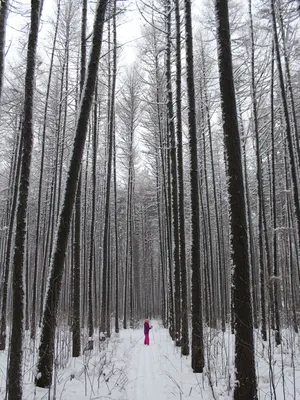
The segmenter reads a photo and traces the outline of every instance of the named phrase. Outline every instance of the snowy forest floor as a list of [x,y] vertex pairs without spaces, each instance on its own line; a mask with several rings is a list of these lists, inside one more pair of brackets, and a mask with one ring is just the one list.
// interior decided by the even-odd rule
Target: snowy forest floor
[[[175,347],[166,329],[162,327],[160,321],[152,321],[153,328],[150,333],[150,346],[144,346],[143,337],[142,321],[138,329],[128,329],[112,335],[111,339],[101,342],[95,339],[94,350],[85,352],[80,358],[70,358],[70,337],[62,332],[57,343],[54,382],[51,390],[36,388],[33,383],[36,359],[36,350],[31,349],[30,340],[24,348],[24,380],[23,399],[34,400],[50,399],[75,400],[97,399],[126,400],[146,400],[197,399],[213,400],[220,399],[225,400],[232,399],[233,373],[233,335],[210,329],[205,329],[206,368],[204,374],[194,374],[190,366],[190,357],[181,357],[179,348]],[[256,357],[259,393],[259,400],[283,400],[300,399],[300,337],[289,330],[283,333],[283,344],[279,347],[274,347],[273,342],[263,343],[256,338]],[[7,357],[7,351],[0,354],[0,399],[5,399],[5,388]]]

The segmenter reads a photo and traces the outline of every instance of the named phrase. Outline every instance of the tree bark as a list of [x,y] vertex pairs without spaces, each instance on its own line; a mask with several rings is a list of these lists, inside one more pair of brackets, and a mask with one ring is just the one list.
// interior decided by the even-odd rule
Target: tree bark
[[32,292],[31,334],[31,339],[34,339],[36,335],[36,322],[37,286],[38,267],[39,255],[40,231],[41,205],[44,169],[45,149],[46,134],[48,111],[48,107],[51,81],[52,77],[53,63],[55,51],[58,28],[59,24],[60,14],[60,0],[58,2],[57,16],[54,35],[52,49],[50,65],[46,96],[45,100],[44,115],[43,123],[42,144],[41,154],[40,171],[39,184],[38,197],[37,222],[36,226],[35,243],[34,275],[33,277]]
[[166,4],[166,15],[167,33],[166,42],[167,40],[166,49],[166,78],[168,121],[168,131],[170,143],[171,178],[171,199],[172,221],[173,254],[174,270],[174,283],[175,327],[175,343],[178,347],[182,344],[180,342],[181,336],[181,301],[180,278],[179,247],[179,232],[178,209],[178,197],[177,166],[176,147],[175,138],[174,113],[171,76],[171,9],[172,11],[171,0],[168,0]]
[[228,8],[228,0],[215,0],[215,6],[217,29],[219,72],[224,138],[227,161],[228,188],[231,219],[231,235],[232,257],[234,268],[233,282],[234,294],[235,330],[235,364],[236,374],[234,396],[234,400],[257,400],[257,395],[252,315],[250,284],[250,269],[248,251],[247,229],[241,153],[240,140],[238,128],[237,114],[233,76]]
[[23,341],[24,305],[23,271],[26,231],[26,219],[28,199],[31,161],[33,142],[33,105],[36,59],[41,0],[31,0],[31,23],[28,42],[27,53],[27,60],[25,80],[24,115],[22,130],[22,141],[23,145],[20,180],[16,224],[15,244],[14,251],[12,275],[13,294],[12,295],[12,307],[13,311],[11,336],[10,341],[10,352],[7,375],[8,379],[8,400],[22,400],[22,359],[23,351],[22,347]]
[[189,343],[188,320],[188,307],[187,284],[186,257],[185,223],[184,196],[183,156],[182,133],[182,105],[181,101],[182,91],[181,73],[182,75],[181,56],[181,30],[180,13],[179,0],[175,0],[176,37],[176,112],[177,122],[176,126],[177,146],[178,187],[179,219],[179,263],[180,275],[181,297],[181,329],[182,333],[181,346],[181,355],[189,355]]
[[198,170],[197,138],[195,100],[194,79],[193,50],[192,23],[191,12],[191,0],[185,0],[184,5],[185,10],[186,58],[187,87],[188,105],[188,121],[190,161],[190,175],[191,197],[191,210],[192,214],[191,229],[191,255],[192,277],[192,368],[194,372],[203,372],[204,364],[204,353],[203,334],[202,311],[201,285],[200,240],[200,225],[199,216],[200,212],[199,205]]

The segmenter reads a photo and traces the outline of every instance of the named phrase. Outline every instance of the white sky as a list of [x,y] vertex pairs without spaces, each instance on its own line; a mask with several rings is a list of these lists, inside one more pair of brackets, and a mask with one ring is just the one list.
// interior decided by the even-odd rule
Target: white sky
[[[140,27],[142,20],[137,10],[135,0],[119,0],[118,2],[121,6],[123,2],[126,9],[125,14],[118,19],[118,28],[117,33],[118,39],[118,43],[123,46],[122,59],[127,65],[134,61],[137,51],[137,42],[140,37]],[[9,14],[6,35],[6,49],[8,50],[7,59],[10,60],[14,53],[18,40],[22,37],[27,38],[26,28],[30,21],[30,10],[31,4],[30,0],[18,0],[17,2],[13,0],[11,4],[11,11]],[[44,0],[44,5],[43,10],[40,36],[43,36],[43,32],[46,27],[51,15],[53,16],[53,12],[56,8],[56,0]],[[93,22],[93,18],[89,18],[89,25],[92,26]]]

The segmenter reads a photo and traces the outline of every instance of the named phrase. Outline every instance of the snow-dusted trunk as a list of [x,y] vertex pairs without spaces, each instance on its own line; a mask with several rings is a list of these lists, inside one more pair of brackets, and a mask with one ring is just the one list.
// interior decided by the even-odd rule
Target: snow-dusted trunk
[[[119,331],[119,253],[118,223],[117,212],[117,183],[116,148],[116,142],[115,119],[115,113],[113,113],[112,123],[113,125],[113,165],[114,203],[114,219],[115,241],[115,332],[118,333]],[[114,0],[113,15],[113,76],[112,78],[114,82],[116,80],[117,66],[117,37],[116,14],[116,0]]]
[[10,342],[10,351],[7,376],[8,380],[8,400],[22,400],[22,363],[23,351],[22,347],[23,341],[24,303],[23,272],[24,257],[26,233],[26,221],[31,161],[33,142],[33,104],[35,73],[36,57],[40,12],[41,3],[40,0],[32,0],[31,5],[31,21],[27,51],[27,60],[25,80],[24,115],[22,130],[22,156],[20,180],[16,224],[15,242],[12,271],[12,285],[13,289],[12,298],[12,326]]
[[255,136],[256,150],[256,170],[258,205],[258,222],[259,260],[260,282],[260,290],[261,320],[261,330],[262,338],[265,342],[267,338],[266,304],[266,293],[265,282],[266,272],[264,258],[265,260],[263,237],[264,230],[263,221],[263,191],[262,170],[260,150],[261,145],[260,142],[258,121],[257,102],[255,72],[255,49],[253,25],[252,14],[252,1],[248,0],[250,27],[251,49],[251,94],[253,118],[253,127]]
[[64,57],[63,64],[61,74],[60,93],[58,105],[58,113],[56,127],[55,126],[56,134],[55,161],[53,172],[53,180],[51,190],[51,196],[48,229],[47,234],[46,245],[47,251],[45,252],[43,265],[42,278],[42,286],[40,294],[40,319],[42,318],[44,301],[45,291],[45,277],[47,276],[46,271],[51,261],[50,259],[52,251],[53,245],[55,224],[57,223],[58,215],[58,192],[57,188],[59,183],[59,179],[62,179],[62,177],[59,173],[59,157],[60,147],[63,142],[61,138],[61,133],[63,96],[64,79],[65,73],[66,61]]
[[[199,196],[201,215],[200,213],[202,224],[202,245],[204,257],[203,258],[203,268],[204,272],[203,274],[204,280],[203,284],[204,292],[203,300],[204,314],[205,321],[207,325],[211,326],[214,317],[212,295],[212,285],[211,270],[209,261],[212,257],[211,255],[210,236],[210,224],[208,224],[209,216],[209,204],[205,204],[204,184],[206,176],[205,171],[206,158],[205,155],[206,152],[205,147],[205,130],[204,123],[205,119],[204,106],[203,90],[202,77],[199,77],[199,112],[197,115],[198,122],[201,134],[199,142],[199,151],[200,155],[199,162]],[[207,184],[205,184],[206,188]]]
[[280,342],[280,321],[279,304],[280,300],[279,295],[280,295],[278,278],[279,276],[278,250],[277,227],[277,202],[276,198],[277,194],[276,185],[276,159],[275,138],[275,134],[274,130],[275,126],[274,109],[274,66],[275,62],[274,57],[274,43],[272,49],[271,73],[270,102],[270,107],[271,115],[270,113],[271,135],[271,144],[272,176],[272,202],[273,224],[273,240],[272,244],[273,248],[273,261],[274,265],[273,274],[275,279],[273,284],[274,296],[274,306],[275,328],[275,339],[277,344],[281,343]]
[[51,178],[50,189],[49,208],[48,221],[45,217],[44,231],[48,230],[44,236],[44,244],[43,261],[42,265],[41,284],[40,292],[39,311],[39,326],[41,322],[43,311],[43,306],[45,286],[45,281],[46,271],[48,267],[49,263],[49,256],[51,249],[53,230],[54,208],[55,204],[54,197],[56,176],[55,171]]
[[[110,235],[109,227],[110,223],[110,202],[111,182],[113,147],[113,142],[112,138],[114,126],[114,99],[112,99],[111,86],[111,80],[109,77],[108,88],[108,120],[107,141],[108,147],[107,156],[106,181],[105,195],[104,212],[104,219],[103,242],[102,248],[103,250],[102,287],[101,302],[101,315],[100,328],[101,332],[106,332],[108,323],[107,317],[108,295],[108,289],[109,283],[108,279],[109,265],[109,240],[108,236]],[[110,50],[108,55],[110,58]]]
[[43,180],[44,170],[45,148],[46,131],[47,127],[49,98],[50,92],[50,88],[52,77],[54,55],[55,53],[56,43],[58,28],[60,17],[60,0],[59,0],[57,7],[57,15],[54,35],[52,49],[50,65],[46,96],[45,101],[43,122],[42,143],[41,155],[40,168],[39,187],[38,192],[38,205],[36,221],[35,246],[34,273],[32,287],[32,301],[31,324],[31,338],[34,339],[36,334],[36,321],[37,287],[38,265],[39,259],[40,229],[41,210],[42,198]]
[[[81,290],[81,284],[85,285],[85,277],[81,278],[81,247],[82,243],[81,238],[81,223],[82,219],[81,210],[82,180],[82,167],[79,173],[76,195],[74,215],[74,219],[73,246],[72,284],[71,298],[72,310],[71,322],[72,332],[72,357],[79,357],[81,352],[80,327],[81,313],[81,309],[80,305],[82,297],[83,290]],[[82,4],[81,27],[81,43],[80,66],[80,81],[79,102],[82,94],[85,76],[86,66],[86,31],[87,9],[87,0],[83,0]]]
[[251,269],[252,298],[253,312],[253,318],[254,328],[258,329],[258,307],[259,309],[258,300],[258,287],[256,273],[257,267],[256,256],[253,231],[253,225],[251,215],[250,193],[249,187],[247,167],[246,150],[246,143],[242,122],[241,124],[241,135],[244,139],[242,143],[243,160],[244,170],[245,193],[247,217],[248,235],[249,254],[250,258],[249,260]]
[[5,44],[6,28],[6,24],[8,13],[9,4],[9,0],[1,0],[0,15],[0,105],[1,103],[3,84],[4,67],[5,61]]
[[182,91],[181,72],[182,74],[181,57],[181,28],[179,0],[175,0],[176,39],[176,112],[177,122],[176,126],[177,146],[178,185],[179,220],[178,224],[179,232],[179,264],[180,274],[181,296],[181,329],[182,333],[181,350],[182,355],[189,355],[188,316],[188,307],[187,284],[186,257],[185,223],[184,196],[183,156],[182,135],[182,103],[181,101]]
[[175,326],[175,342],[177,346],[180,346],[181,338],[181,301],[180,278],[179,249],[179,226],[178,213],[177,166],[176,147],[175,132],[173,99],[172,88],[171,65],[171,15],[172,9],[170,0],[168,0],[166,6],[166,28],[167,33],[166,42],[166,84],[167,98],[168,120],[168,132],[170,140],[170,150],[171,172],[171,199],[172,221],[173,254],[174,270],[174,282]]
[[124,275],[125,273],[124,282],[124,311],[123,328],[127,330],[127,322],[128,314],[127,316],[128,302],[128,289],[130,289],[130,267],[131,269],[130,260],[132,259],[131,254],[131,248],[132,250],[131,242],[132,238],[131,233],[131,225],[130,221],[132,217],[132,184],[133,180],[132,175],[133,171],[132,152],[132,145],[133,133],[131,130],[131,137],[130,152],[128,169],[127,192],[127,199],[126,222],[126,237],[125,264],[125,268]]
[[228,6],[227,0],[216,0],[215,5],[217,28],[219,71],[225,150],[227,157],[226,163],[227,167],[231,233],[232,261],[234,266],[233,277],[233,296],[235,320],[235,368],[236,372],[234,394],[235,400],[257,400],[254,348],[250,283],[250,269],[248,253],[248,244],[244,189],[240,140],[238,128],[237,112],[233,79],[230,33],[229,23]]
[[[115,102],[116,80],[117,71],[116,68],[117,64],[116,55],[116,17],[115,15],[116,11],[115,6],[112,10],[113,16],[113,50],[112,73],[109,80],[109,91],[108,96],[109,96],[108,119],[108,158],[107,169],[106,184],[105,207],[104,234],[103,232],[103,277],[101,311],[101,323],[100,328],[102,331],[107,330],[108,325],[110,324],[109,317],[107,312],[109,299],[106,292],[110,283],[106,276],[110,267],[108,261],[108,254],[110,250],[108,244],[108,237],[110,234],[109,230],[111,199],[110,201],[112,167],[113,161],[113,143],[115,132]],[[109,51],[110,49],[110,31],[109,33]],[[109,59],[109,69],[111,63]],[[108,56],[110,57],[110,51]],[[111,74],[110,70],[108,74]]]
[[[80,330],[80,304],[82,296],[81,283],[85,284],[85,276],[81,281],[81,205],[82,183],[82,167],[79,173],[75,204],[74,229],[74,261],[72,283],[72,297],[73,295],[72,304],[73,308],[72,313],[72,357],[78,357],[81,351]],[[87,14],[87,0],[83,0],[82,5],[81,28],[81,44],[80,67],[80,99],[82,95],[86,70],[86,36]]]
[[[162,118],[162,110],[160,98],[161,98],[160,91],[159,68],[159,64],[157,48],[157,38],[154,33],[154,43],[156,52],[155,57],[155,85],[156,83],[155,92],[156,106],[155,108],[157,123],[155,154],[156,166],[156,179],[157,189],[161,187],[161,195],[159,190],[157,190],[156,194],[158,218],[159,239],[160,247],[160,259],[162,283],[162,307],[161,305],[162,320],[165,327],[167,327],[167,288],[166,284],[167,258],[168,249],[166,245],[166,238],[168,234],[168,228],[165,228],[164,219],[166,216],[163,210],[163,205],[161,204],[166,198],[166,194],[165,163],[163,155],[162,138],[163,135],[162,128],[163,123]],[[173,313],[170,309],[169,311]]]
[[62,73],[61,90],[60,110],[64,112],[61,114],[62,120],[62,134],[60,142],[61,151],[60,154],[59,167],[58,180],[57,203],[57,216],[56,221],[58,221],[61,207],[62,192],[63,172],[64,160],[65,156],[66,144],[67,117],[68,112],[69,84],[69,70],[70,48],[69,50],[70,42],[70,25],[71,21],[69,19],[67,22],[65,44],[65,65],[64,63],[65,70],[65,77]]
[[91,216],[90,237],[89,264],[88,293],[88,327],[89,337],[93,337],[94,331],[94,320],[93,311],[95,296],[93,296],[94,273],[95,259],[95,226],[96,204],[96,195],[97,177],[96,173],[97,161],[98,130],[98,108],[97,104],[98,98],[97,82],[96,84],[94,102],[94,114],[93,125],[92,148],[92,193]]
[[[170,335],[174,340],[174,298],[173,291],[172,268],[172,262],[173,258],[172,251],[171,223],[171,219],[169,203],[169,185],[167,185],[169,174],[169,164],[167,155],[169,150],[165,151],[164,148],[164,122],[162,119],[162,110],[159,83],[159,68],[158,57],[156,54],[155,61],[156,93],[156,99],[157,105],[156,109],[158,121],[158,140],[160,159],[162,182],[162,196],[164,203],[164,213],[161,213],[165,216],[166,226],[165,232],[166,240],[166,253],[165,251],[166,261],[166,279],[168,279],[167,306],[168,312],[167,319],[169,323],[169,329]],[[167,277],[168,272],[169,274],[169,280]],[[155,42],[157,47],[156,39],[155,35]]]
[[107,52],[107,67],[108,71],[107,94],[107,132],[106,130],[107,137],[106,141],[107,145],[106,156],[106,171],[104,202],[104,225],[102,243],[102,282],[101,305],[100,332],[107,332],[108,323],[107,314],[108,307],[109,279],[109,246],[110,224],[110,206],[112,162],[112,138],[111,136],[112,132],[110,128],[112,123],[110,116],[111,104],[112,99],[111,98],[111,8],[109,5],[107,29],[107,41],[108,45]]
[[74,258],[73,270],[72,281],[72,357],[79,357],[81,352],[80,319],[80,304],[82,295],[81,286],[81,282],[86,282],[83,280],[81,280],[81,260],[80,256],[81,252],[81,200],[82,176],[80,170],[80,174],[77,187],[75,207],[74,230],[74,240],[73,244]]
[[203,324],[202,319],[202,304],[201,283],[200,226],[199,213],[200,215],[199,202],[198,177],[197,131],[196,126],[195,91],[194,86],[193,44],[191,9],[191,0],[184,0],[184,6],[185,10],[186,58],[187,87],[188,105],[188,130],[190,161],[190,175],[191,197],[191,210],[192,214],[191,229],[191,255],[192,277],[192,367],[194,372],[203,372],[204,364]]
[[[216,289],[217,276],[217,272],[214,266],[214,244],[213,240],[214,236],[213,231],[211,203],[210,199],[209,190],[210,190],[208,169],[209,161],[207,152],[206,131],[204,121],[207,122],[208,128],[210,130],[210,124],[209,120],[210,116],[208,112],[208,107],[206,106],[202,108],[202,104],[204,105],[207,100],[204,95],[206,82],[205,81],[205,64],[204,66],[203,83],[200,87],[203,92],[200,96],[201,100],[202,126],[203,152],[204,180],[205,184],[206,206],[206,210],[207,216],[203,216],[207,219],[207,238],[208,242],[207,244],[208,250],[207,255],[208,259],[208,263],[207,263],[209,271],[208,275],[211,295],[211,299],[215,299],[209,304],[210,312],[210,327],[217,328],[217,320],[218,316],[217,307],[220,302],[218,297],[218,293]],[[204,58],[202,62],[204,63]]]
[[83,152],[86,137],[87,127],[93,97],[97,74],[102,41],[103,28],[107,3],[107,0],[99,0],[96,11],[93,32],[92,46],[84,88],[77,123],[72,156],[68,174],[64,196],[64,201],[59,219],[58,230],[51,264],[42,325],[36,381],[36,385],[40,387],[50,387],[52,381],[55,331],[57,318],[57,312],[64,266],[65,256],[70,228],[70,225],[76,192],[79,173]]
[[[217,232],[217,241],[216,245],[217,257],[217,265],[218,265],[216,277],[216,287],[214,297],[216,300],[216,315],[212,318],[219,318],[221,313],[221,320],[222,330],[225,331],[226,314],[225,310],[227,307],[226,300],[227,296],[227,288],[225,276],[225,267],[222,258],[222,244],[221,230],[219,218],[217,194],[215,171],[214,155],[212,141],[212,134],[211,119],[207,89],[206,66],[203,45],[202,48],[203,72],[203,80],[204,102],[206,110],[207,125],[208,131],[209,148],[212,180],[212,185],[214,200],[214,205],[215,217]],[[207,180],[207,172],[208,168],[205,168],[205,175]],[[209,199],[207,199],[207,207],[209,207]],[[207,194],[208,192],[208,183],[206,180],[207,188]],[[213,222],[209,218],[209,225]],[[203,133],[204,137],[205,133]]]

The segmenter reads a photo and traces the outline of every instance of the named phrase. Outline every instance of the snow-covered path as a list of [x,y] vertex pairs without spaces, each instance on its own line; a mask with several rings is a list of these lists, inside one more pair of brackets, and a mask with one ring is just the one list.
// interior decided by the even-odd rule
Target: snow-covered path
[[164,383],[167,373],[166,369],[167,357],[162,350],[167,348],[168,339],[165,331],[158,329],[158,324],[154,323],[153,328],[150,332],[150,345],[148,346],[143,344],[142,330],[138,330],[132,334],[132,340],[136,340],[136,346],[133,348],[132,355],[129,367],[129,374],[134,377],[127,390],[130,399],[137,400],[143,399],[146,400],[164,400],[168,399],[167,395],[165,392],[166,387]]
[[[144,345],[143,320],[133,329],[121,329],[120,334],[114,334],[107,341],[99,341],[99,334],[94,336],[94,349],[90,351],[83,351],[83,355],[77,358],[70,357],[70,346],[68,331],[61,331],[56,353],[56,368],[54,372],[53,384],[49,390],[34,387],[34,376],[37,347],[32,348],[28,338],[24,350],[23,400],[31,400],[146,400],[232,400],[233,343],[233,335],[229,331],[225,333],[206,328],[205,335],[206,367],[203,374],[194,374],[191,368],[191,357],[181,357],[180,348],[175,347],[166,328],[164,330],[160,321],[151,321],[153,328],[150,332],[150,346]],[[295,347],[293,358],[290,357],[287,339],[292,332],[287,331],[285,341],[281,348],[275,349],[272,367],[274,372],[272,385],[269,374],[269,355],[258,340],[256,355],[259,392],[258,396],[259,400],[272,400],[272,386],[276,388],[277,400],[294,400],[300,398],[300,373],[299,342],[290,337]],[[0,357],[0,400],[5,399],[5,371],[7,363],[7,352],[1,352]],[[87,339],[83,338],[83,346]],[[291,362],[296,366],[293,370]]]
[[[69,400],[103,399],[118,400],[169,400],[187,398],[191,400],[199,399],[199,395],[204,394],[203,383],[198,381],[200,375],[193,374],[190,365],[190,357],[180,357],[180,349],[174,346],[167,329],[164,329],[159,321],[150,321],[153,326],[150,332],[150,346],[144,345],[143,320],[136,329],[122,329],[118,335],[114,334],[108,341],[102,342],[95,341],[94,350],[86,353],[77,359],[70,359],[65,366],[58,371],[57,379],[55,385],[56,399]],[[26,398],[32,400],[44,400],[49,395],[48,390],[40,389],[35,390],[34,386],[31,382],[26,388]],[[50,398],[53,399],[54,390],[52,386]],[[207,400],[212,399],[208,395]]]

